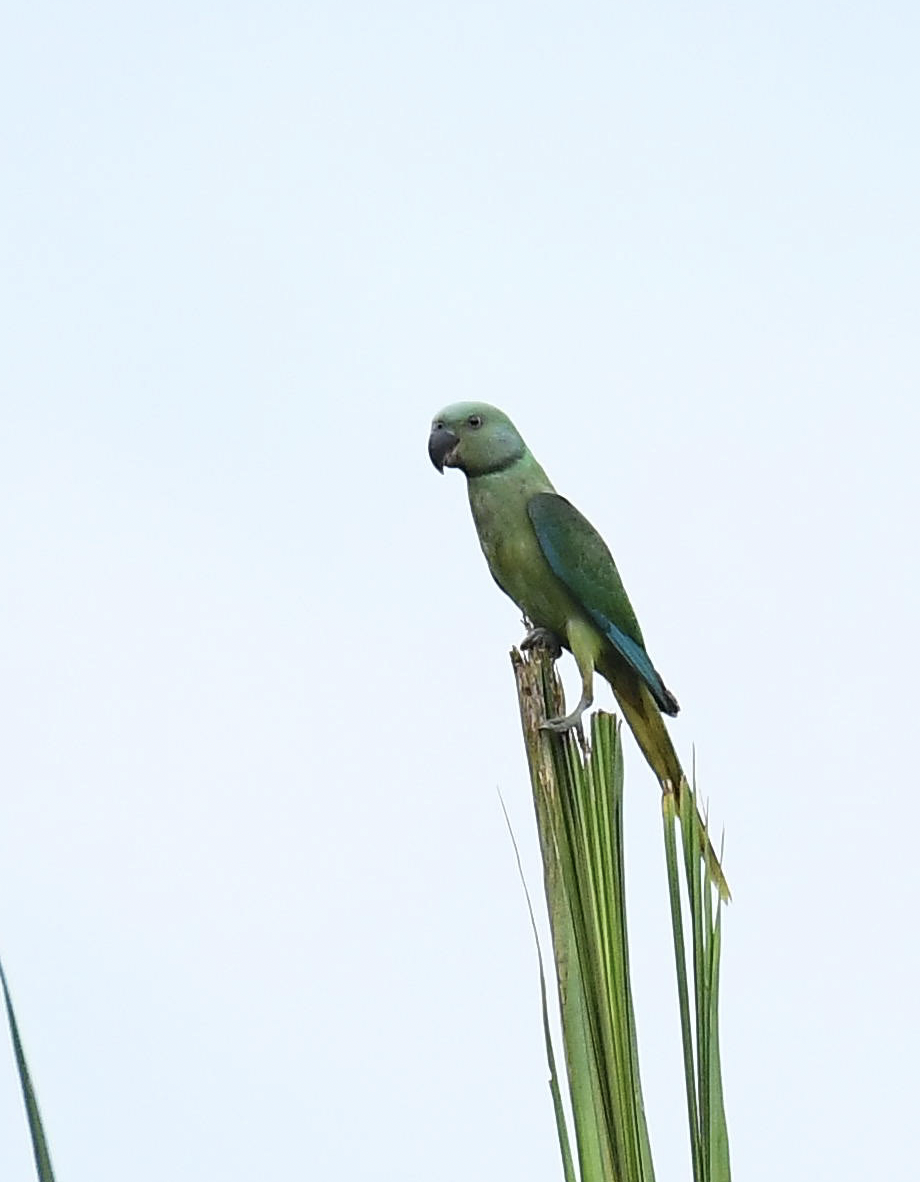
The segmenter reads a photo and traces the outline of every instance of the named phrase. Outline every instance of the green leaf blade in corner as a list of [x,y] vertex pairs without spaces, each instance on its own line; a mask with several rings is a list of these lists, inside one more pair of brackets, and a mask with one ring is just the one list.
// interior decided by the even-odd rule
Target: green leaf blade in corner
[[[722,904],[718,883],[703,852],[712,847],[700,814],[696,790],[683,781],[679,789],[679,801],[670,793],[663,798],[664,836],[668,871],[684,1062],[694,1182],[732,1182],[720,1058],[718,1013]],[[683,853],[684,889],[682,895],[674,830],[680,831]],[[688,915],[683,913],[683,898],[687,902]]]
[[0,976],[8,1022],[25,1106],[39,1182],[54,1182],[54,1176],[48,1147],[34,1090],[32,1083],[4,970],[0,963]]

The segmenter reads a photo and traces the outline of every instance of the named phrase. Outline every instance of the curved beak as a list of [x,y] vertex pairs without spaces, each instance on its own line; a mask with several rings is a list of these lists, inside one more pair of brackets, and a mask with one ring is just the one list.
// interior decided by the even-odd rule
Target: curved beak
[[452,466],[452,454],[459,443],[459,437],[444,426],[437,426],[432,429],[428,443],[428,453],[431,461],[438,471],[443,474],[444,466]]

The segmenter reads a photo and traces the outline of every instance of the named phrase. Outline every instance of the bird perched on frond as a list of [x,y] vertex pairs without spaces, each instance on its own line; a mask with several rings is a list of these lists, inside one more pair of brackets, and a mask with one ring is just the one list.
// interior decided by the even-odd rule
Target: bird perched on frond
[[[665,791],[679,792],[684,773],[661,714],[676,715],[680,707],[647,654],[641,630],[609,549],[597,531],[571,503],[558,494],[509,418],[499,409],[486,403],[452,404],[434,417],[428,445],[430,459],[439,472],[455,467],[466,475],[470,505],[481,546],[497,584],[520,608],[531,626],[523,646],[540,642],[564,647],[573,653],[581,678],[581,698],[571,714],[546,720],[544,728],[562,732],[576,726],[593,701],[594,671],[606,678],[645,757]],[[706,857],[723,898],[729,898],[728,886],[711,845]]]

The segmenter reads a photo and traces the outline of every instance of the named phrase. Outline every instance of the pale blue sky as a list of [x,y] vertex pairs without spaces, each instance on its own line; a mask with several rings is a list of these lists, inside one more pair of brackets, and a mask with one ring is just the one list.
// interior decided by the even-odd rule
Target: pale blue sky
[[[559,1180],[530,931],[496,794],[501,787],[538,884],[527,782],[507,652],[522,630],[481,561],[458,473],[439,480],[425,454],[429,419],[443,404],[475,396],[507,409],[558,487],[596,523],[615,552],[656,662],[684,708],[671,729],[685,756],[693,743],[736,898],[725,923],[723,1039],[732,1154],[739,1180],[913,1178],[919,993],[915,813],[920,204],[917,8],[904,4],[341,3],[43,4],[8,13],[0,53],[3,263],[0,458],[3,742],[0,749],[0,938],[60,1176],[74,1182],[272,1178]],[[656,786],[630,745],[627,833],[640,1046],[659,1179],[687,1178],[688,1166]],[[28,1178],[31,1159],[12,1064],[0,1054],[0,1177]]]

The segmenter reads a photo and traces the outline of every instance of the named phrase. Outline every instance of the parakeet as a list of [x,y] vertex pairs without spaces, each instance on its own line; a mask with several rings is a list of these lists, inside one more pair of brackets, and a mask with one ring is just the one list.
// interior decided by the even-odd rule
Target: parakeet
[[[531,626],[524,645],[553,638],[574,654],[583,688],[578,704],[568,716],[546,720],[545,728],[562,732],[576,725],[593,701],[594,670],[605,676],[644,755],[665,790],[678,791],[684,773],[661,714],[677,715],[679,706],[649,657],[639,625],[609,549],[597,531],[571,503],[558,494],[508,416],[490,404],[469,402],[450,405],[433,418],[428,447],[430,459],[439,472],[456,467],[466,475],[470,505],[481,546],[495,581],[520,608]],[[725,898],[729,894],[719,867],[716,877]],[[712,851],[709,863],[719,864]]]

